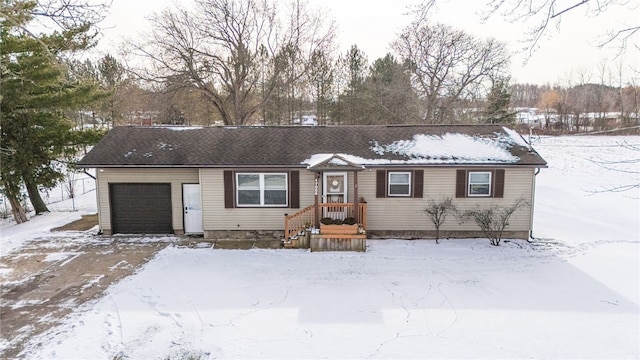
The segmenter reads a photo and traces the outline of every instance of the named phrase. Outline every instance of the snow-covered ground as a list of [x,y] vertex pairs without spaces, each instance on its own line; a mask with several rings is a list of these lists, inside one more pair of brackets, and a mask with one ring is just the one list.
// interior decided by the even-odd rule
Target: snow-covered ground
[[0,254],[5,255],[22,247],[30,240],[43,239],[51,236],[51,229],[64,225],[72,221],[80,219],[82,215],[97,213],[96,198],[95,190],[76,197],[74,203],[70,199],[46,205],[52,212],[36,216],[32,211],[29,215],[30,221],[17,225],[10,219],[4,219],[0,220]]
[[[640,194],[638,189],[623,193],[593,191],[638,182],[638,164],[610,165],[627,171],[606,170],[593,161],[640,158],[640,152],[618,147],[623,141],[640,146],[640,137],[571,137],[545,137],[533,145],[550,164],[537,177],[534,242],[508,241],[494,248],[487,239],[453,239],[440,242],[387,240],[369,241],[367,253],[312,253],[302,250],[215,250],[204,248],[167,247],[140,271],[108,289],[104,297],[79,308],[60,326],[32,340],[24,354],[28,358],[154,359],[273,358],[640,358]],[[2,247],[11,233],[27,239],[27,233],[14,230],[15,226],[2,226]],[[33,237],[43,236],[44,226],[32,222]],[[43,215],[44,219],[62,216],[56,213]],[[76,213],[65,213],[72,219]]]

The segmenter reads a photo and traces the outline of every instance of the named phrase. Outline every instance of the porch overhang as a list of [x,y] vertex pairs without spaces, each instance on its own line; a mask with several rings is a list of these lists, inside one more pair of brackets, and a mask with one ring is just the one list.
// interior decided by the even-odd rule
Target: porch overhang
[[356,172],[365,170],[365,167],[363,165],[352,162],[346,159],[342,156],[338,154],[332,154],[324,160],[309,166],[306,168],[310,171],[316,172],[335,171],[347,171]]

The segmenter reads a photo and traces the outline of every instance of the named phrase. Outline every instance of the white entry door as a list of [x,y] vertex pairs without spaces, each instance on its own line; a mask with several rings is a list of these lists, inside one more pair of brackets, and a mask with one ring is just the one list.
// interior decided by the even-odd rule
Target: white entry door
[[185,233],[203,233],[202,214],[200,188],[200,184],[182,184],[183,194],[184,227]]
[[[347,172],[325,172],[323,175],[323,203],[347,203],[348,197],[347,188],[348,190],[347,177]],[[346,208],[336,206],[335,208],[329,207],[325,207],[323,217],[330,217],[336,219],[344,219],[346,216]]]

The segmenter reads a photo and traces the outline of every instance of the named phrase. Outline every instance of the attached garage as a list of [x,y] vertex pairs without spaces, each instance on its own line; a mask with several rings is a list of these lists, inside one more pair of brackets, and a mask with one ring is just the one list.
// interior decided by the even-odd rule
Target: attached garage
[[172,222],[171,183],[110,183],[109,187],[111,211],[111,221],[113,233],[132,234],[167,234],[173,232]]

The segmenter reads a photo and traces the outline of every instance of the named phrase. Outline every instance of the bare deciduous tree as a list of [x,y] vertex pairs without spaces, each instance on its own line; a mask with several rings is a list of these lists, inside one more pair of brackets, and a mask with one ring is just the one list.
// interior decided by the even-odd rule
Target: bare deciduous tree
[[626,87],[622,88],[621,93],[621,102],[624,110],[626,110],[626,115],[627,115],[624,119],[625,125],[629,126],[636,125],[640,125],[640,86],[627,85]]
[[37,0],[37,6],[32,14],[36,17],[55,23],[60,29],[70,29],[79,27],[88,24],[96,25],[104,19],[113,0],[108,0],[99,2],[88,0]]
[[[601,190],[595,190],[591,193],[612,192],[629,192],[634,191],[633,198],[640,198],[640,193],[636,190],[640,189],[640,170],[637,164],[640,164],[640,156],[636,155],[622,160],[589,159],[594,163],[603,168],[611,171],[628,174],[630,179],[630,183],[608,187]],[[640,154],[640,145],[629,143],[628,141],[624,141],[619,144],[620,148],[634,152],[636,154]]]
[[[561,17],[569,13],[574,13],[581,9],[582,13],[576,15],[595,17],[600,16],[613,7],[623,7],[637,11],[638,4],[631,0],[577,0],[568,3],[555,0],[493,0],[488,3],[484,16],[485,20],[497,14],[512,22],[522,22],[533,23],[525,36],[529,56],[535,51],[540,40],[550,32],[553,27],[557,28],[561,21]],[[626,50],[629,40],[640,33],[640,24],[621,24],[619,28],[604,30],[602,35],[598,42],[598,46],[617,46],[621,52]],[[633,45],[638,48],[637,44]]]
[[67,194],[72,201],[72,211],[76,211],[75,198],[77,197],[76,174],[74,170],[68,170],[66,173],[65,178],[63,183],[64,189]]
[[[148,80],[161,81],[168,76],[179,75],[188,80],[188,85],[193,86],[203,93],[218,111],[226,125],[244,125],[255,119],[261,108],[271,95],[279,81],[284,80],[288,84],[301,78],[308,71],[308,60],[313,52],[329,45],[333,37],[333,24],[327,25],[320,13],[313,13],[299,0],[293,1],[287,9],[277,8],[283,3],[267,0],[196,0],[194,11],[183,8],[168,9],[152,17],[153,30],[145,44],[132,44],[134,53],[153,63],[151,68],[139,68],[134,72]],[[296,62],[302,66],[282,77],[292,51],[296,53]]]
[[558,108],[563,101],[563,96],[562,92],[558,89],[550,89],[541,93],[539,102],[537,107],[543,112],[545,119],[545,128],[550,128],[551,124],[551,117],[552,113],[557,112]]
[[491,79],[504,74],[508,63],[508,55],[504,44],[494,39],[480,40],[467,33],[442,24],[429,25],[426,19],[419,14],[418,19],[403,30],[400,36],[392,45],[394,49],[411,67],[414,88],[427,104],[423,121],[427,123],[450,123],[455,121],[457,103],[476,98],[479,92],[485,92]]
[[[482,21],[487,22],[494,17],[503,17],[507,22],[525,24],[528,28],[523,32],[521,40],[524,45],[523,50],[531,57],[539,47],[541,40],[552,36],[553,31],[560,32],[560,27],[563,17],[570,16],[578,18],[591,18],[593,24],[596,18],[609,18],[613,20],[610,29],[602,28],[596,39],[591,39],[599,48],[610,48],[617,49],[619,56],[629,49],[640,50],[640,44],[637,40],[640,35],[640,22],[638,16],[632,16],[627,20],[620,19],[613,10],[618,9],[631,14],[637,14],[640,5],[634,0],[571,0],[567,1],[551,0],[488,0],[480,14]],[[415,11],[421,19],[434,18],[441,0],[424,0],[417,6]],[[588,26],[597,26],[596,23]]]
[[532,108],[536,107],[538,103],[541,90],[540,86],[533,84],[514,84],[509,86],[509,92],[511,95],[511,102],[513,107],[521,107]]

